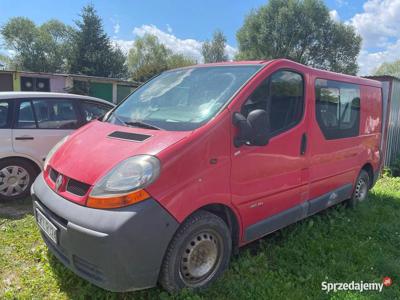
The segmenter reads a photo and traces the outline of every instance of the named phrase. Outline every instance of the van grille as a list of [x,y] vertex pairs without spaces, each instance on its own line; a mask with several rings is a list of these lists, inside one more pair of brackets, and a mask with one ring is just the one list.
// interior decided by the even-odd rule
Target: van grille
[[90,187],[90,185],[83,183],[69,178],[66,190],[71,193],[80,196],[85,196],[88,191]]
[[[70,193],[81,197],[86,195],[90,187],[90,185],[83,183],[73,179],[67,177],[68,181],[67,183],[66,190]],[[49,176],[51,180],[55,183],[57,179],[57,178],[60,173],[55,170],[52,167],[49,172]]]
[[49,174],[50,177],[53,182],[55,182],[57,178],[58,174],[58,172],[51,168]]

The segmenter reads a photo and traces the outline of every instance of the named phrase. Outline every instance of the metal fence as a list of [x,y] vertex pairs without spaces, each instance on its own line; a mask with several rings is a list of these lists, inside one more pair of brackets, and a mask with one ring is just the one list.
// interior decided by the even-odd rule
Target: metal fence
[[390,78],[390,91],[389,89],[390,97],[390,106],[388,122],[387,145],[386,150],[387,148],[385,159],[385,166],[391,166],[394,160],[400,156],[400,80],[396,78]]

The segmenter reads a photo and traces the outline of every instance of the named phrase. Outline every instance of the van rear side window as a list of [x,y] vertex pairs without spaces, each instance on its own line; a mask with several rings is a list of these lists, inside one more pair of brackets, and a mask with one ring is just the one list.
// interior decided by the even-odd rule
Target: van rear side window
[[359,134],[360,112],[360,89],[358,85],[322,79],[317,79],[315,84],[316,94],[316,115],[319,126],[327,140],[358,136]]

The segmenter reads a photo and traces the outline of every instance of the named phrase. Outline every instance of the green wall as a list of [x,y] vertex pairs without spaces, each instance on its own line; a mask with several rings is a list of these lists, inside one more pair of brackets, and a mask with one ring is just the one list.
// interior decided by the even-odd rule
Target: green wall
[[135,88],[129,87],[131,86],[121,85],[117,85],[117,103],[119,103],[127,97],[134,89]]
[[99,98],[112,102],[113,93],[112,88],[112,84],[110,83],[105,83],[91,82],[90,85],[89,91],[89,95],[95,97]]

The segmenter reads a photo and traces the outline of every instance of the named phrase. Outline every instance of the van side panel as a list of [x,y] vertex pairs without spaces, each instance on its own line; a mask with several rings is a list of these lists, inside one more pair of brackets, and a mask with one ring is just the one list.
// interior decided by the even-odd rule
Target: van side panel
[[[366,163],[370,163],[374,170],[378,170],[380,159],[380,141],[382,121],[381,117],[382,113],[381,92],[380,88],[360,85],[360,101],[361,105],[360,112],[360,131],[358,137],[341,138],[329,140],[325,139],[315,116],[310,127],[310,195],[310,200],[318,197],[329,191],[354,183],[361,169]],[[315,111],[315,100],[314,102],[314,113]]]
[[384,157],[381,147],[382,127],[383,129],[382,116],[382,96],[381,89],[379,88],[367,86],[362,86],[362,95],[364,102],[364,109],[362,112],[361,118],[360,135],[363,137],[362,142],[368,150],[367,156],[361,158],[360,164],[363,165],[367,162],[371,164],[375,173],[379,173],[379,169],[381,161]]
[[148,192],[177,219],[178,222],[182,222],[185,218],[196,210],[209,204],[221,204],[229,207],[236,215],[239,222],[240,219],[231,204],[230,181],[230,171],[231,167],[230,154],[230,149],[232,142],[230,131],[232,121],[228,110],[224,110],[214,121],[199,129],[189,136],[174,145],[165,151],[161,152],[158,157],[161,161],[162,171],[156,183],[147,188]]

